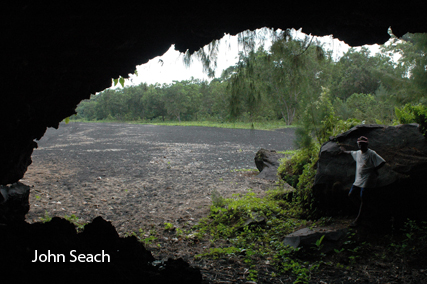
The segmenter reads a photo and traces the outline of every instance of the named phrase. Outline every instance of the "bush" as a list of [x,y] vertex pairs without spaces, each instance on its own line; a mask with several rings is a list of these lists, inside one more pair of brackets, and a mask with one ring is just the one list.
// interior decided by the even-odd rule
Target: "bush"
[[395,110],[396,116],[399,123],[403,124],[414,123],[418,123],[420,127],[421,133],[425,136],[426,136],[427,130],[427,107],[421,104],[415,105],[407,104],[401,109],[400,109],[396,107]]
[[298,202],[306,208],[311,206],[311,188],[313,184],[316,172],[316,163],[317,163],[320,146],[319,144],[312,143],[310,147],[301,149],[289,159],[282,161],[282,162],[278,169],[278,174],[281,179],[296,189],[296,190],[292,195],[293,199]]
[[355,119],[349,119],[345,121],[339,119],[330,112],[329,115],[324,117],[320,124],[317,127],[315,132],[317,136],[315,141],[310,134],[314,132],[306,125],[305,127],[298,128],[296,132],[296,142],[300,149],[291,158],[283,159],[278,169],[278,174],[281,180],[283,180],[296,189],[292,197],[297,201],[299,201],[304,208],[311,208],[312,206],[311,190],[316,174],[316,166],[321,143],[328,141],[330,136],[335,136],[346,131],[360,123],[360,121]]

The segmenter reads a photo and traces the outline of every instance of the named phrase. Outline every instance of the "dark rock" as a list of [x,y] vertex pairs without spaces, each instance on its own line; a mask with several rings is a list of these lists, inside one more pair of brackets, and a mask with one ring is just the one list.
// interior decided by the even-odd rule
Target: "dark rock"
[[266,217],[256,212],[253,212],[252,215],[252,217],[247,219],[243,225],[242,228],[246,226],[263,225],[267,224],[266,223]]
[[386,165],[379,170],[379,176],[376,182],[376,188],[364,191],[364,211],[363,218],[379,224],[385,224],[391,217],[421,219],[427,217],[427,191],[425,185],[425,175],[427,171],[427,140],[420,132],[417,124],[408,124],[395,126],[367,125],[359,125],[340,135],[333,137],[321,147],[313,190],[317,208],[321,211],[328,214],[357,214],[358,206],[351,203],[348,197],[348,193],[355,177],[355,163],[350,155],[340,154],[340,144],[347,150],[357,150],[356,139],[361,136],[366,136],[369,140],[369,148],[373,149],[386,160]]
[[[170,258],[164,263],[164,270],[162,270],[162,274],[166,276],[165,277],[166,283],[202,283],[202,276],[199,270],[192,267],[186,262],[181,258],[175,260]],[[175,279],[175,282],[166,282],[172,280],[170,279]]]
[[30,209],[29,200],[30,187],[22,183],[18,182],[8,186],[4,186],[0,185],[0,223],[8,223],[24,221],[26,215]]
[[256,154],[254,159],[256,166],[260,173],[257,176],[257,177],[270,180],[277,180],[277,170],[280,165],[280,158],[283,158],[283,155],[279,154],[274,150],[272,150],[260,149]]
[[326,253],[339,248],[341,244],[341,240],[345,237],[348,230],[346,228],[342,229],[320,228],[315,228],[311,229],[307,228],[304,228],[286,236],[284,240],[284,245],[288,245],[295,248],[302,247],[309,248],[316,247],[316,242],[323,236],[324,236],[322,240],[320,250]]
[[108,221],[104,220],[102,217],[98,216],[90,223],[86,225],[85,226],[83,231],[80,235],[82,239],[83,237],[86,241],[90,240],[94,240],[105,239],[108,241],[114,241],[120,238],[116,230],[112,224]]
[[[163,283],[202,283],[201,272],[181,259],[176,260],[170,259],[163,263],[162,267],[154,265],[155,259],[151,254],[136,237],[120,238],[117,234],[115,228],[108,222],[99,217],[89,224],[86,232],[78,233],[73,224],[62,218],[54,217],[50,222],[29,224],[24,222],[7,225],[0,225],[0,264],[3,279],[13,279],[13,283],[32,283],[35,278],[42,283]],[[65,261],[42,261],[33,262],[36,249],[38,255],[51,253],[57,255],[62,253],[65,257]],[[108,254],[109,258],[105,257],[103,262],[89,262],[89,255],[94,256],[101,253]],[[73,258],[70,253],[74,250],[73,255],[83,255],[87,257],[85,262],[81,261],[72,262]]]

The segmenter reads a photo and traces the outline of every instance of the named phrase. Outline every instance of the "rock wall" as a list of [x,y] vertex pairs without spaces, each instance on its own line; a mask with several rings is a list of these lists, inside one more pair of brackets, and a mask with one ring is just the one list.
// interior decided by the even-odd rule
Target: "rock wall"
[[202,283],[202,276],[199,269],[192,267],[182,259],[156,260],[152,255],[135,236],[120,238],[112,224],[98,216],[91,223],[87,224],[82,232],[77,232],[74,225],[65,219],[54,217],[51,221],[44,223],[36,223],[30,224],[23,222],[12,225],[0,225],[0,265],[2,269],[2,279],[9,279],[8,283],[30,283],[36,280],[40,283],[145,283],[149,284],[190,283]]

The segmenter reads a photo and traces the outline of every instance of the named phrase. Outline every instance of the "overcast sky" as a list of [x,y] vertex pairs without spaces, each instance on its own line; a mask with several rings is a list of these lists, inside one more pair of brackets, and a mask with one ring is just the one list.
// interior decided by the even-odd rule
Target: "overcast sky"
[[[175,80],[179,81],[183,80],[187,80],[192,77],[204,80],[209,80],[208,76],[203,71],[202,63],[193,56],[191,67],[185,66],[183,62],[183,54],[175,50],[173,44],[168,51],[163,55],[154,58],[145,64],[137,66],[136,70],[138,75],[131,74],[125,84],[125,86],[134,85],[138,85],[144,82],[150,84],[161,83],[171,83]],[[232,65],[236,64],[238,60],[238,55],[242,48],[238,43],[238,37],[225,34],[223,38],[220,40],[219,51],[215,76],[219,77],[222,71]],[[324,44],[324,48],[328,50],[333,50],[334,60],[338,60],[350,47],[344,42],[331,36],[315,37]],[[295,37],[302,38],[306,35],[301,29],[297,31],[293,31]],[[379,45],[370,46],[372,54],[379,50]],[[265,41],[265,49],[268,49],[272,40]]]

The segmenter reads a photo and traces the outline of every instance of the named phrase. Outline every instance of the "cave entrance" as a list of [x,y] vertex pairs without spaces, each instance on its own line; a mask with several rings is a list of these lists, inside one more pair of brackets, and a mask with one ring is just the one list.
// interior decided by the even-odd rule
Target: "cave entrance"
[[[35,222],[47,212],[48,216],[76,214],[85,223],[102,212],[108,218],[123,217],[116,225],[123,234],[128,232],[128,224],[136,221],[135,231],[141,226],[140,211],[128,207],[128,203],[164,196],[168,199],[145,204],[144,226],[160,226],[164,223],[176,222],[173,218],[178,208],[183,208],[182,215],[192,222],[192,213],[184,209],[194,207],[203,211],[217,182],[223,186],[223,191],[233,183],[229,176],[229,184],[223,183],[226,178],[209,176],[210,183],[199,205],[194,205],[185,194],[177,204],[169,206],[174,197],[170,192],[180,180],[183,193],[187,183],[196,183],[195,187],[203,191],[205,187],[206,177],[190,180],[184,179],[194,175],[194,169],[198,168],[218,174],[223,168],[210,169],[205,165],[228,161],[209,149],[208,142],[195,144],[181,133],[174,133],[178,140],[174,142],[169,139],[166,128],[159,132],[152,124],[162,124],[165,119],[179,125],[188,125],[188,121],[194,120],[202,125],[210,119],[219,124],[225,124],[233,111],[229,108],[233,95],[247,105],[240,105],[239,118],[242,123],[258,129],[258,124],[267,124],[276,119],[285,128],[289,116],[284,115],[283,110],[267,111],[275,107],[282,97],[276,97],[276,103],[262,105],[254,95],[264,96],[261,91],[273,92],[274,88],[265,86],[265,82],[273,82],[278,75],[286,77],[284,73],[268,73],[265,66],[272,66],[280,70],[287,70],[286,57],[272,57],[271,40],[280,37],[266,30],[261,30],[254,34],[247,32],[233,38],[228,35],[224,42],[213,42],[193,58],[181,54],[174,59],[156,58],[149,63],[164,69],[170,61],[178,62],[191,60],[204,59],[205,65],[196,66],[200,70],[195,74],[212,75],[214,58],[220,59],[219,49],[225,45],[225,52],[232,53],[230,66],[222,68],[220,76],[206,81],[198,78],[151,84],[138,81],[145,71],[139,71],[137,75],[132,75],[121,84],[97,94],[87,101],[83,101],[77,108],[77,116],[72,117],[69,124],[63,123],[58,130],[50,129],[40,141],[40,148],[34,151],[33,162],[23,181],[29,181],[34,188],[30,220]],[[331,36],[319,38],[292,29],[284,38],[287,45],[293,39],[301,44],[294,49],[290,49],[292,58],[306,56],[305,61],[297,62],[299,66],[328,55],[331,63],[337,63],[341,53],[350,50],[349,46]],[[292,141],[288,141],[285,146],[271,143],[243,146],[234,146],[240,164],[235,164],[231,170],[254,169],[251,156],[259,145],[281,151],[293,149]],[[354,49],[348,57],[352,63],[356,58],[368,59],[379,49],[378,45],[367,48]],[[356,94],[363,94],[363,88],[371,87],[372,92],[383,97],[387,94],[387,88],[382,85],[365,86],[361,84],[359,91],[344,90]],[[198,157],[184,158],[183,153],[192,153],[195,146],[203,153],[211,158],[209,163],[201,161]],[[346,105],[341,104],[340,115],[344,120],[351,115],[358,115],[357,111],[350,114]],[[239,94],[233,94],[233,89],[224,85],[232,81],[246,91]],[[159,174],[175,171],[178,176],[168,181],[157,175],[155,168]],[[151,216],[160,216],[162,211],[169,211],[171,217],[162,221]],[[318,81],[326,71],[304,74]],[[90,213],[80,214],[79,210],[64,204],[75,204],[85,211],[91,206]],[[145,150],[141,150],[138,141],[153,141]],[[149,185],[142,181],[151,175],[156,176]],[[49,191],[61,188],[62,196],[56,196]],[[108,124],[90,124],[82,121],[104,121]],[[143,126],[129,124],[123,127],[123,122],[142,123]],[[361,97],[369,104],[369,93]],[[236,78],[238,72],[246,72],[244,77]],[[282,50],[277,46],[275,52],[283,52],[286,56],[286,49]],[[319,52],[318,45],[331,52]],[[169,207],[160,211],[159,203]],[[253,95],[252,101],[241,95]],[[233,51],[239,41],[243,45]],[[345,81],[346,85],[360,82]],[[361,72],[366,81],[370,77]],[[309,55],[309,48],[314,48],[314,52]],[[252,111],[260,110],[255,117]],[[244,190],[244,182],[238,190]],[[270,43],[264,45],[266,37]],[[202,139],[192,136],[195,141]],[[47,190],[38,189],[43,185]],[[178,144],[170,147],[171,142]],[[264,70],[264,74],[255,71]],[[149,140],[153,137],[162,139]],[[354,73],[359,69],[353,68]]]

